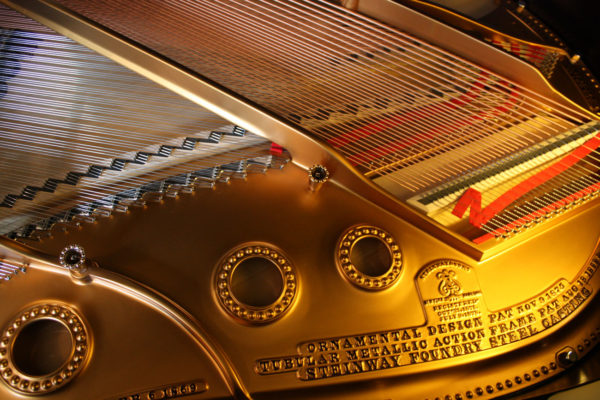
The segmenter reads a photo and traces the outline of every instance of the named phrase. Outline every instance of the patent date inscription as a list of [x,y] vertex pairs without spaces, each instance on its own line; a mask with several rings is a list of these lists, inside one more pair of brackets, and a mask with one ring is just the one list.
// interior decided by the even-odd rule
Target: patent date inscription
[[163,386],[148,390],[115,397],[114,400],[153,400],[172,399],[176,399],[201,393],[202,393],[209,389],[207,383],[199,379],[198,381],[188,382]]
[[536,335],[564,321],[588,300],[592,292],[590,282],[600,264],[600,260],[597,256],[592,263],[571,283],[564,279],[560,280],[538,296],[527,301],[502,310],[491,312],[486,310],[474,271],[468,266],[452,261],[440,261],[424,267],[416,277],[416,283],[422,296],[428,324],[424,326],[314,340],[300,343],[296,355],[260,359],[256,361],[254,368],[258,374],[265,375],[294,372],[300,380],[314,380],[390,369],[463,357],[512,344]]

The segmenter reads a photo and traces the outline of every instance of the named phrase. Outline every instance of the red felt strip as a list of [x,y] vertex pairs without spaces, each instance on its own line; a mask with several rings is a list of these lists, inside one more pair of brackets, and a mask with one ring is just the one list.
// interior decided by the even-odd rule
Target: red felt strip
[[519,43],[515,42],[511,42],[511,52],[516,55],[519,55],[521,50]]
[[495,200],[482,210],[480,192],[478,200],[474,195],[475,189],[469,188],[461,197],[458,201],[452,212],[452,213],[461,219],[468,207],[471,207],[469,220],[471,224],[479,228],[511,204],[512,202],[566,170],[585,157],[600,146],[600,133],[599,133],[561,159],[518,184],[510,189]]
[[570,195],[543,208],[529,214],[513,222],[495,230],[495,231],[488,233],[472,240],[478,244],[480,244],[485,242],[514,228],[524,224],[530,221],[537,216],[541,216],[565,204],[576,200],[592,192],[600,190],[600,182],[598,182]]
[[272,141],[270,149],[270,153],[273,155],[281,155],[283,152],[283,147],[273,142]]

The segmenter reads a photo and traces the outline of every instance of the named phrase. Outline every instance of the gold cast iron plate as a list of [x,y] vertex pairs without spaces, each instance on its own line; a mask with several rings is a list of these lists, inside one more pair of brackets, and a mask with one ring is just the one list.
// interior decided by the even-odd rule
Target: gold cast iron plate
[[[585,344],[598,329],[598,260],[590,257],[597,245],[599,208],[593,208],[514,248],[478,263],[398,218],[329,182],[316,191],[309,190],[305,169],[290,164],[285,169],[216,186],[213,190],[181,195],[129,211],[68,232],[54,231],[52,237],[35,244],[40,250],[56,255],[67,243],[79,243],[100,267],[122,274],[156,290],[192,315],[229,358],[249,393],[258,398],[320,398],[367,399],[375,397],[417,399],[473,394],[481,387],[484,398],[506,394],[537,383],[562,371],[554,356],[561,348],[572,346],[580,358],[590,349]],[[282,318],[267,324],[250,323],[224,310],[217,295],[217,271],[223,259],[241,243],[263,246],[274,244],[296,268],[302,291]],[[402,245],[402,276],[390,289],[377,291],[358,290],[343,277],[335,263],[335,251],[341,233],[361,222],[384,229]],[[355,352],[360,366],[344,364]],[[451,319],[450,310],[456,311],[456,319]],[[374,385],[381,389],[374,394]]]

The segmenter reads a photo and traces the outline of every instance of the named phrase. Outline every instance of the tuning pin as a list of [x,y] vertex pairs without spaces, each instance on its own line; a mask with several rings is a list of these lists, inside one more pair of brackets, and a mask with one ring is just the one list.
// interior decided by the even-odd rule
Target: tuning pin
[[311,191],[317,190],[320,185],[328,180],[329,176],[329,172],[326,167],[317,164],[312,166],[308,171],[309,181],[309,187]]

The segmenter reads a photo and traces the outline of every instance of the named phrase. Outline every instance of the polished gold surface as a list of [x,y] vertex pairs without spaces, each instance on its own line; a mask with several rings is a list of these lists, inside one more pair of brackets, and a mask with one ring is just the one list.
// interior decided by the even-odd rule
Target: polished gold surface
[[[235,123],[248,127],[290,149],[294,162],[281,169],[260,168],[261,175],[236,170],[228,176],[164,186],[129,203],[68,224],[57,224],[43,234],[16,242],[0,236],[0,261],[18,271],[0,285],[0,341],[0,398],[97,399],[376,399],[491,398],[514,394],[544,383],[577,366],[600,340],[600,246],[600,204],[594,197],[562,215],[559,208],[540,224],[478,246],[415,211],[369,181],[337,151],[309,136],[306,131],[222,88],[49,1],[2,1],[116,60]],[[533,68],[491,47],[475,43],[457,31],[390,1],[345,1],[346,6],[408,29],[484,66],[498,66],[520,82],[564,104],[570,104]],[[68,329],[72,345],[66,361],[54,368],[54,356],[42,359],[43,375],[26,375],[16,344],[24,329],[39,320],[56,322]],[[185,159],[159,169],[157,173],[193,168],[194,160]],[[79,245],[86,259],[68,256]]]
[[[18,312],[23,296],[39,299],[48,297],[47,280],[56,288],[50,298],[72,304],[89,320],[96,348],[86,372],[56,394],[75,398],[97,378],[93,373],[123,362],[126,353],[129,365],[153,364],[154,378],[118,373],[119,379],[108,377],[95,399],[156,387],[157,377],[166,384],[203,379],[210,387],[197,398],[218,398],[226,393],[219,374],[232,374],[222,365],[230,365],[251,398],[372,398],[377,394],[391,398],[424,398],[460,394],[464,398],[481,390],[483,398],[509,393],[553,376],[570,366],[558,362],[562,349],[571,347],[580,359],[587,353],[599,334],[597,307],[598,273],[597,243],[600,211],[597,207],[484,262],[476,262],[389,213],[374,207],[337,185],[327,183],[317,192],[308,189],[305,170],[292,165],[279,170],[216,186],[214,190],[185,194],[141,207],[64,232],[55,229],[51,237],[34,245],[46,254],[58,254],[65,243],[79,243],[100,267],[90,272],[91,282],[84,286],[69,278],[68,271],[47,264],[22,252],[3,247],[4,258],[30,260],[28,272],[1,286],[13,305],[3,311],[9,319]],[[298,295],[290,309],[278,319],[267,324],[243,324],[223,308],[215,292],[215,275],[223,258],[241,243],[258,242],[283,249],[297,270]],[[340,274],[333,255],[340,236],[362,220],[391,234],[403,249],[403,271],[395,285],[381,291],[367,291],[352,284]],[[187,315],[193,331],[205,331],[203,343],[215,351],[215,358],[204,356],[183,326],[180,313]],[[151,351],[143,345],[159,341],[164,352]],[[155,290],[145,293],[122,282],[132,281],[136,287],[151,287]],[[139,334],[135,347],[121,335]],[[122,313],[132,307],[136,310],[126,323]],[[172,310],[156,316],[156,308]],[[182,361],[157,363],[150,360],[175,360]],[[112,335],[100,327],[111,326]],[[378,381],[375,393],[370,381]],[[102,352],[103,347],[121,350]]]

